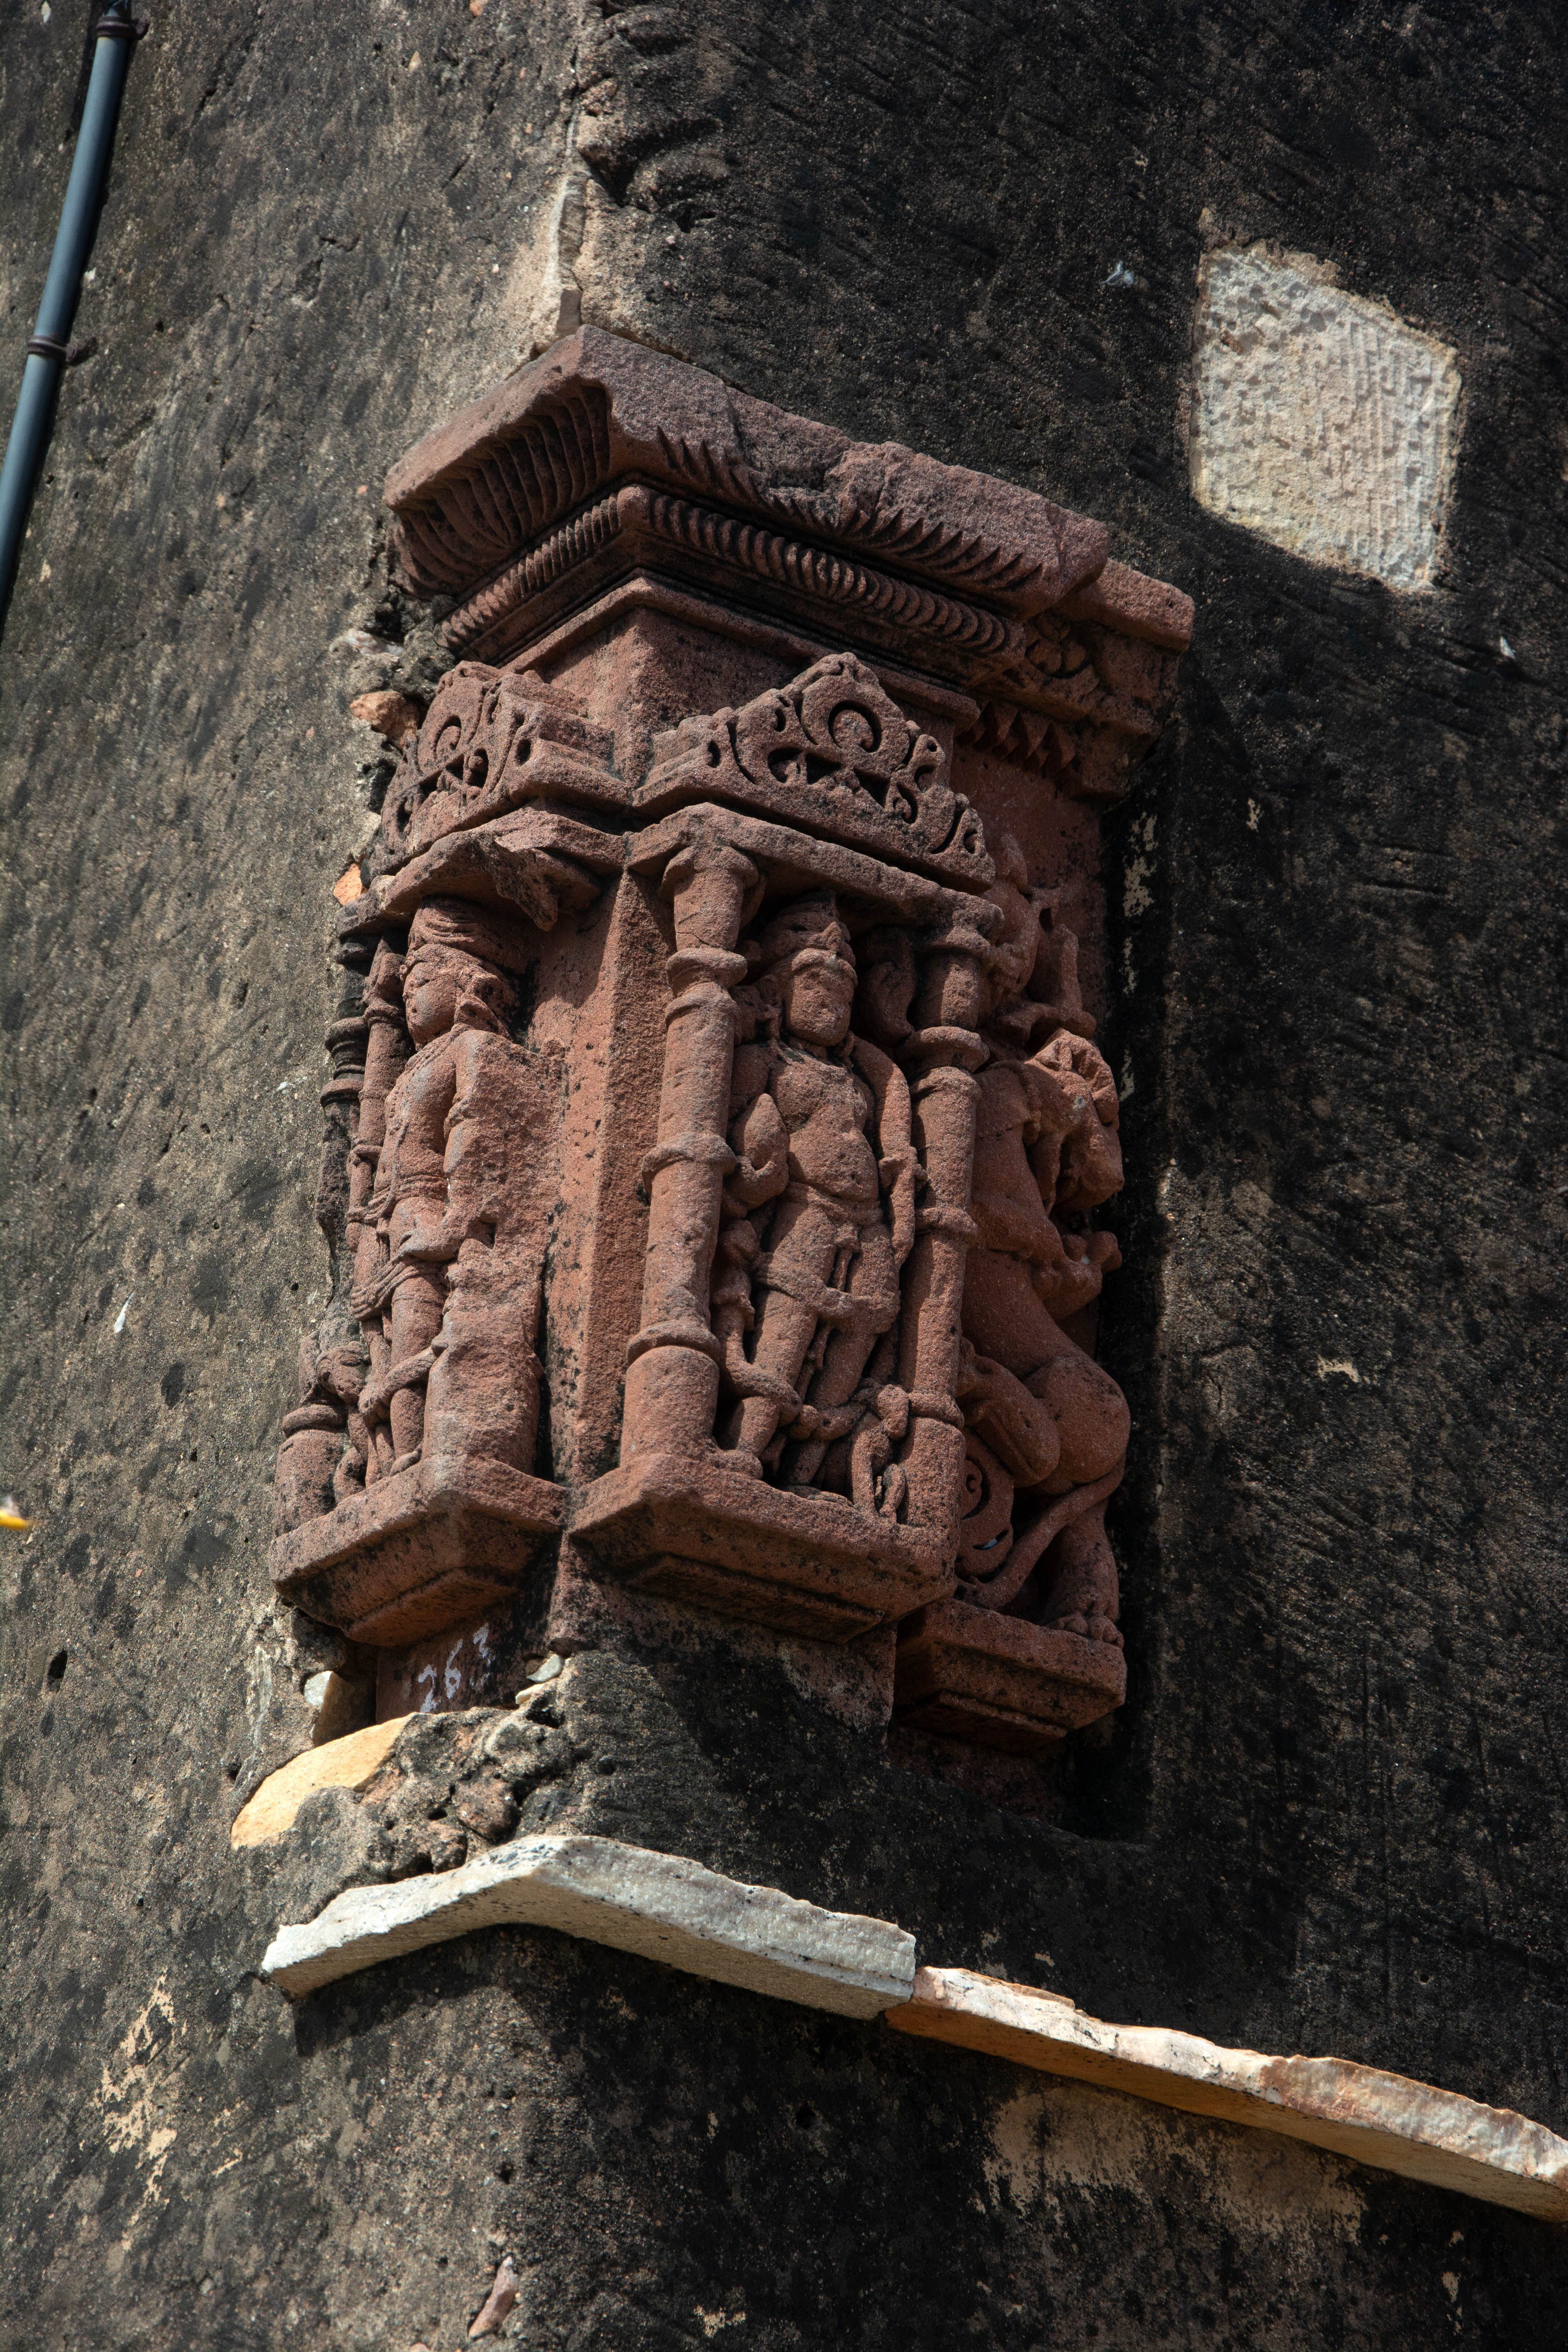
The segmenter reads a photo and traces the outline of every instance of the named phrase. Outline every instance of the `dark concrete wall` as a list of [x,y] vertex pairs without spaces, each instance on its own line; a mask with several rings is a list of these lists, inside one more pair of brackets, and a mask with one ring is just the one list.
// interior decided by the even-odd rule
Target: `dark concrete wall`
[[[1107,520],[1119,553],[1197,597],[1181,721],[1114,826],[1107,882],[1144,869],[1116,942],[1138,977],[1112,1027],[1131,1179],[1103,1348],[1135,1405],[1134,1474],[1119,1509],[1132,1688],[1111,1733],[1081,1744],[1048,1825],[895,1769],[762,1669],[687,1655],[600,1666],[567,1817],[910,1925],[928,1957],[1060,1985],[1099,2013],[1373,2061],[1566,2126],[1563,1962],[1563,1275],[1561,790],[1563,520],[1562,38],[1549,7],[938,5],[586,8],[500,0],[275,9],[224,5],[161,17],[136,60],[92,282],[1,656],[5,1318],[0,1335],[0,1475],[41,1523],[5,1544],[7,2346],[455,2346],[504,2249],[526,2273],[513,2336],[539,2347],[1355,2345],[1561,2343],[1562,2242],[1547,2229],[1289,2147],[752,2000],[548,1937],[496,1935],[374,1973],[291,2012],[255,1978],[277,1891],[226,1846],[235,1793],[304,1739],[262,1561],[275,1426],[324,1255],[310,1223],[329,887],[359,842],[377,775],[347,697],[432,676],[433,639],[385,589],[375,504],[381,473],[416,435],[528,353],[551,210],[574,140],[588,174],[575,269],[585,315],[693,358],[781,404],[1021,480]],[[1440,587],[1411,600],[1289,558],[1194,505],[1180,437],[1198,254],[1220,233],[1311,252],[1458,348],[1466,425]],[[0,46],[0,219],[11,391],[58,211],[85,9],[18,12]]]

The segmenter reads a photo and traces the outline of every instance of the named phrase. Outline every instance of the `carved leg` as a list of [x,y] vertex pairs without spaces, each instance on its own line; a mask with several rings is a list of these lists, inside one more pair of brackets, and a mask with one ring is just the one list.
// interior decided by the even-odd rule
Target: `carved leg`
[[[847,1286],[851,1297],[862,1302],[864,1311],[848,1327],[835,1332],[826,1350],[822,1370],[811,1384],[809,1401],[825,1416],[847,1404],[858,1386],[876,1345],[896,1319],[899,1307],[898,1269],[887,1230],[878,1224],[862,1230],[859,1249]],[[815,1437],[799,1445],[792,1465],[792,1482],[808,1486],[816,1480],[830,1440]]]
[[[427,1349],[440,1327],[445,1301],[445,1273],[427,1274],[422,1271],[404,1278],[394,1294],[390,1310],[391,1363],[393,1369]],[[425,1389],[421,1386],[395,1389],[390,1401],[389,1411],[393,1454],[395,1461],[418,1452],[422,1439],[425,1408]]]
[[1119,1613],[1119,1580],[1115,1559],[1104,1530],[1103,1505],[1086,1513],[1059,1535],[1048,1552],[1042,1572],[1047,1593],[1042,1609],[1042,1622],[1051,1629],[1078,1633],[1119,1648],[1124,1643],[1115,1621]]
[[1118,1384],[1062,1331],[1035,1292],[1027,1261],[995,1250],[974,1250],[971,1254],[963,1306],[963,1329],[977,1351],[994,1359],[1023,1381],[1030,1394],[1042,1402],[1058,1425],[1061,1454],[1045,1489],[1053,1495],[1107,1475],[1124,1457],[1130,1431],[1130,1415]]
[[1063,1493],[1069,1487],[1092,1482],[1116,1468],[1125,1456],[1131,1429],[1130,1415],[1123,1393],[1105,1371],[1053,1325],[1056,1347],[1051,1358],[1025,1382],[1031,1394],[1044,1402],[1057,1423],[1062,1445],[1056,1472],[1045,1485],[1047,1493]]
[[[390,1425],[384,1418],[371,1413],[362,1416],[366,1432],[365,1482],[370,1485],[389,1473],[395,1451]],[[363,1326],[369,1355],[369,1375],[363,1393],[372,1395],[384,1380],[392,1360],[391,1346],[387,1335],[387,1318],[380,1317]]]
[[334,1499],[333,1476],[342,1454],[342,1418],[330,1408],[306,1405],[285,1418],[285,1438],[278,1457],[274,1484],[273,1533],[279,1536],[332,1509]]
[[1068,1343],[1035,1290],[1028,1261],[1001,1250],[975,1247],[968,1253],[963,1310],[963,1333],[978,1354],[993,1360],[1023,1381]]
[[[753,1348],[749,1370],[756,1381],[756,1391],[744,1397],[731,1424],[735,1449],[761,1459],[783,1420],[795,1418],[785,1394],[798,1398],[798,1382],[820,1319],[812,1294],[830,1285],[837,1257],[838,1227],[823,1211],[808,1203],[787,1201],[781,1205],[773,1229],[768,1281],[760,1285]],[[796,1286],[807,1294],[804,1299],[792,1295]]]

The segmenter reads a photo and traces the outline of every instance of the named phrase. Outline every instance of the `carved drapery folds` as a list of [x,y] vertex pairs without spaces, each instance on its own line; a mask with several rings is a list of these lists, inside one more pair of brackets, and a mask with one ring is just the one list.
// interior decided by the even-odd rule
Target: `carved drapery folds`
[[1091,1221],[1121,1182],[1117,1098],[1077,966],[1100,972],[1092,814],[1164,724],[1191,609],[1174,592],[1109,562],[1102,528],[1028,492],[768,410],[692,370],[587,331],[420,446],[387,486],[405,579],[459,599],[446,628],[459,658],[403,746],[357,898],[344,909],[320,1215],[335,1249],[332,1304],[306,1345],[279,1462],[273,1573],[288,1599],[392,1657],[412,1662],[438,1637],[491,1657],[526,1615],[533,1647],[637,1634],[624,1609],[700,1608],[849,1654],[896,1624],[879,1651],[887,1706],[926,1734],[1037,1751],[1121,1699],[1124,1672],[1104,1510],[1126,1453],[1126,1405],[1093,1357],[1093,1310],[1116,1246]]

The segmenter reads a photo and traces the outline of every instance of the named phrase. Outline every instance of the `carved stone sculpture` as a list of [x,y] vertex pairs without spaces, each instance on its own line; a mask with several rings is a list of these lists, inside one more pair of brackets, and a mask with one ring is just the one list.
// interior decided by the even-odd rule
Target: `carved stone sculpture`
[[[909,1721],[1026,1750],[1044,1747],[1121,1701],[1125,1687],[1116,1566],[1104,1530],[1104,1505],[1121,1478],[1130,1423],[1122,1393],[1070,1332],[1121,1259],[1112,1234],[1080,1228],[1122,1184],[1115,1081],[1095,1045],[1076,980],[1077,940],[1062,928],[1042,933],[1049,893],[1023,891],[1022,862],[1014,849],[994,894],[1006,922],[990,972],[989,1060],[981,1076],[972,1207],[976,1230],[966,1266],[963,1314],[965,1350],[958,1384],[967,1426],[966,1509],[960,1529],[958,1606],[911,1621],[900,1644],[899,1698]],[[1002,1623],[978,1622],[963,1605],[995,1612]],[[1031,992],[1042,966],[1051,999]]]
[[[830,891],[794,900],[745,949],[756,977],[747,991],[750,1035],[738,1046],[731,1077],[730,1141],[737,1161],[725,1186],[718,1255],[731,1271],[714,1294],[714,1328],[722,1344],[725,1382],[736,1400],[725,1436],[739,1466],[758,1476],[766,1465],[786,1487],[816,1486],[829,1450],[867,1422],[900,1439],[908,1423],[908,1396],[892,1382],[901,1271],[913,1240],[917,1171],[907,1080],[889,1056],[850,1030],[857,978],[853,944]],[[858,1478],[833,1481],[860,1506],[896,1519],[904,1493],[901,1474],[874,1496],[868,1452],[860,1446]]]
[[538,1407],[538,1370],[531,1345],[543,1250],[544,1218],[538,1162],[553,1118],[550,1074],[505,1035],[503,1023],[517,999],[510,975],[526,967],[526,944],[510,927],[458,900],[427,899],[414,916],[400,974],[405,1028],[415,1050],[387,1096],[374,1187],[359,1219],[353,1306],[368,1342],[370,1374],[356,1401],[369,1445],[363,1458],[346,1455],[342,1488],[396,1476],[430,1454],[464,1449],[524,1469],[531,1461]]
[[[981,893],[993,870],[978,827],[946,783],[941,747],[920,736],[864,665],[837,656],[752,705],[682,727],[649,781],[668,802],[705,773],[743,803],[763,793],[802,823],[798,831],[711,803],[692,803],[640,838],[633,866],[659,873],[676,930],[658,1140],[648,1159],[649,1228],[643,1327],[630,1345],[620,1470],[591,1489],[574,1528],[602,1569],[646,1588],[846,1641],[949,1591],[962,1477],[962,1414],[953,1391],[971,1154],[983,961],[997,918]],[[879,983],[867,1000],[881,1038],[854,1033],[857,929],[905,973],[901,1004]],[[896,826],[910,862],[895,866],[849,845],[884,845]],[[751,747],[755,777],[738,787],[728,773],[734,746]],[[958,871],[968,889],[935,884],[921,867]]]
[[284,1596],[381,1654],[381,1711],[484,1696],[546,1649],[663,1637],[693,1607],[792,1643],[829,1700],[966,1742],[1038,1749],[1121,1696],[1116,1577],[1102,1519],[1128,1442],[1126,1405],[1092,1358],[1092,1307],[1116,1247],[1089,1219],[1121,1182],[1116,1096],[1076,971],[1079,945],[1099,988],[1094,816],[1164,723],[1191,612],[1178,593],[1110,562],[1102,527],[1029,492],[770,410],[689,368],[587,330],[426,440],[387,485],[405,583],[458,598],[445,626],[458,660],[424,712],[398,706],[399,762],[342,935],[320,1214],[335,1251],[332,1304],[304,1348],[277,1473],[273,1573]]

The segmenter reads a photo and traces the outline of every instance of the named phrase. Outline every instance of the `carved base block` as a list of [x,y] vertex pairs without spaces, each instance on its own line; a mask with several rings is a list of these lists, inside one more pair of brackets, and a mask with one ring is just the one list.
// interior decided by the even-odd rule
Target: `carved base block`
[[817,1640],[842,1643],[944,1596],[953,1583],[935,1535],[870,1517],[833,1495],[807,1497],[781,1491],[700,1458],[650,1454],[601,1478],[590,1488],[572,1529],[601,1571],[641,1590]]
[[971,1603],[951,1600],[923,1609],[901,1628],[896,1664],[894,1706],[899,1721],[920,1729],[1022,1754],[1038,1753],[1121,1706],[1125,1696],[1126,1664],[1121,1650],[1065,1632],[1050,1631]]
[[512,1591],[564,1518],[563,1496],[555,1486],[494,1461],[460,1457],[422,1464],[376,1483],[321,1517],[307,1521],[274,1544],[268,1558],[280,1597],[363,1644],[400,1647],[468,1621]]

